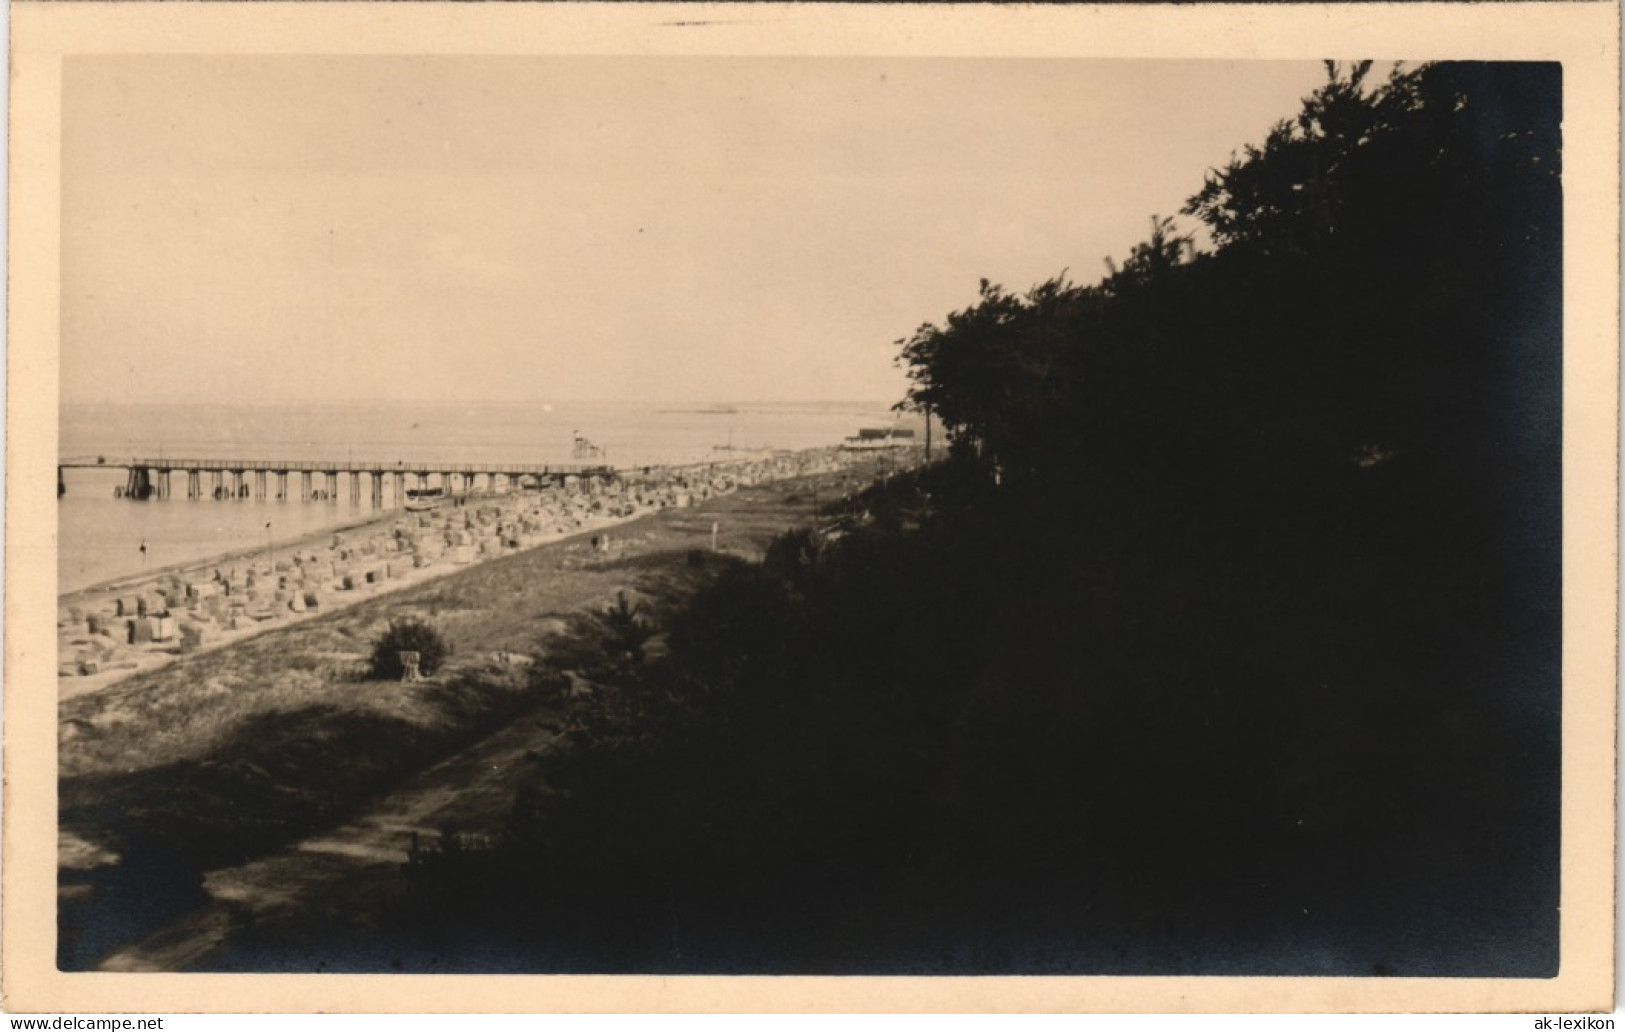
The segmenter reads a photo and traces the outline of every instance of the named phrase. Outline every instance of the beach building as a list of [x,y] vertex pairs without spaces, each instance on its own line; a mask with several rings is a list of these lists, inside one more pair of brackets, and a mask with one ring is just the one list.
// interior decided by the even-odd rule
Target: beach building
[[910,428],[895,427],[891,428],[861,428],[856,436],[846,438],[841,446],[844,451],[864,451],[911,447],[915,442],[915,431]]

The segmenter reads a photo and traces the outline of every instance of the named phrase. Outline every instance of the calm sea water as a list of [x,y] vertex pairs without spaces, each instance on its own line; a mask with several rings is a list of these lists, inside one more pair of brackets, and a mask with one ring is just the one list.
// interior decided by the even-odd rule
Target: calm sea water
[[[744,404],[728,409],[701,406],[613,404],[374,404],[356,405],[129,405],[63,408],[60,418],[60,455],[64,460],[103,457],[111,464],[135,457],[367,461],[385,466],[446,463],[570,463],[577,432],[606,450],[602,460],[616,466],[664,465],[706,461],[737,455],[716,447],[800,449],[834,444],[865,426],[892,426],[897,418],[882,404]],[[126,480],[122,468],[66,470],[67,493],[58,500],[58,591],[62,593],[168,565],[199,560],[230,551],[275,546],[275,542],[366,518],[372,513],[366,479],[360,505],[349,503],[349,477],[340,477],[339,498],[329,502],[186,499],[184,475],[173,475],[171,500],[138,502],[113,497]]]

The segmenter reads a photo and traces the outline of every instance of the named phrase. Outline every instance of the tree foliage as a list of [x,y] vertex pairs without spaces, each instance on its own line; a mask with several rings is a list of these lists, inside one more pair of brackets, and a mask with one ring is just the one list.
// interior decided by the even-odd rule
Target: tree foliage
[[1560,69],[1546,64],[1430,64],[1373,80],[1374,64],[1335,65],[1298,113],[1206,178],[1184,209],[1210,243],[1166,217],[1095,285],[1057,277],[1020,293],[983,279],[971,304],[897,342],[912,406],[930,409],[953,439],[952,460],[866,496],[867,512],[910,508],[909,519],[875,519],[832,543],[806,532],[776,541],[762,566],[730,565],[669,621],[671,656],[629,674],[638,712],[561,763],[563,789],[517,809],[510,857],[526,890],[503,904],[601,970],[1415,974],[1548,975],[1556,969],[1561,522],[1561,294]]

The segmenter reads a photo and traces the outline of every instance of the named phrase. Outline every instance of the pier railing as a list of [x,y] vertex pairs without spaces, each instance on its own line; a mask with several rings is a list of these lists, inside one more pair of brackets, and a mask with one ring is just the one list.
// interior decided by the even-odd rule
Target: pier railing
[[[64,469],[124,469],[127,473],[127,483],[114,491],[116,497],[165,499],[171,497],[171,474],[184,474],[186,498],[298,498],[303,501],[335,501],[339,495],[339,477],[350,476],[349,494],[353,503],[360,504],[363,478],[370,478],[373,505],[383,506],[385,480],[394,479],[396,501],[428,489],[429,478],[439,475],[444,494],[466,493],[474,494],[477,476],[488,477],[487,491],[499,491],[499,479],[506,481],[508,490],[524,489],[526,481],[567,483],[572,477],[640,483],[652,478],[675,477],[679,480],[694,473],[761,460],[737,456],[685,464],[615,467],[607,464],[561,463],[474,463],[360,460],[155,457],[110,460],[105,456],[61,458],[57,466],[57,497],[67,493]],[[409,477],[417,477],[418,491],[407,490],[406,484]],[[297,489],[289,489],[288,477],[298,474]],[[325,488],[313,483],[318,475],[327,478]],[[202,483],[205,473],[213,480],[212,486]]]
[[347,459],[343,461],[322,460],[209,459],[159,457],[124,459],[69,459],[58,464],[65,468],[142,468],[157,471],[239,472],[265,471],[270,472],[355,473],[547,475],[575,475],[608,473],[612,467],[600,464],[560,464],[434,463],[360,460]]

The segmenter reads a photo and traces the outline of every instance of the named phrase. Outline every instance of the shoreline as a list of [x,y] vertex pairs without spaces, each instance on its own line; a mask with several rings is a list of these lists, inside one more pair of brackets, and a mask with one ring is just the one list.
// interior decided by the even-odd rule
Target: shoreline
[[[498,828],[515,792],[530,782],[531,757],[554,742],[553,715],[531,689],[527,668],[579,634],[573,621],[630,593],[641,599],[679,600],[710,575],[696,569],[694,553],[757,562],[780,533],[818,517],[806,504],[813,483],[831,500],[878,479],[874,463],[826,452],[794,469],[700,499],[592,522],[489,563],[436,564],[357,596],[353,609],[322,608],[323,620],[255,627],[256,640],[219,641],[113,690],[64,694],[59,701],[59,903],[75,954],[64,970],[218,970],[256,948],[256,936],[296,932],[340,900],[372,911],[398,894],[413,834],[432,840],[450,823]],[[427,681],[356,680],[353,669],[384,622],[401,615],[428,615],[455,648],[453,660]],[[134,872],[154,862],[198,874],[199,891],[155,912]],[[241,799],[254,798],[258,821],[240,819]],[[620,528],[594,548],[587,540],[609,526]],[[267,824],[283,829],[266,840]]]
[[[237,548],[171,563],[145,571],[123,573],[84,586],[57,592],[58,609],[77,603],[88,597],[107,592],[138,591],[142,586],[185,573],[197,573],[227,564],[249,562],[266,556],[265,548]],[[836,449],[837,444],[810,449],[782,450],[686,463],[630,467],[612,470],[616,476],[627,481],[642,481],[663,476],[679,476],[704,472],[726,472],[733,467]],[[409,515],[403,504],[392,504],[385,508],[276,542],[272,552],[287,548],[298,549],[317,544],[333,536],[352,532]],[[463,495],[444,496],[448,501],[455,499],[486,505],[499,505],[510,500],[538,495],[535,490],[502,492],[479,491]]]
[[[189,572],[198,572],[226,564],[250,561],[267,553],[264,548],[232,550],[168,564],[143,572],[123,574],[58,594],[59,607],[80,601],[86,597],[107,592],[137,591],[144,585]],[[404,512],[404,508],[398,507],[379,511],[367,517],[354,519],[279,542],[278,547],[302,548],[334,535],[366,528],[393,518]]]
[[513,555],[581,535],[599,533],[664,509],[687,507],[747,485],[782,480],[851,461],[827,446],[752,460],[738,459],[685,467],[652,467],[606,484],[459,496],[426,513],[396,508],[280,542],[271,557],[263,548],[233,550],[72,591],[58,597],[58,701],[107,689],[180,658],[225,647],[504,556]]
[[[337,597],[318,608],[310,608],[301,613],[288,613],[276,619],[226,631],[188,651],[177,648],[145,651],[126,655],[120,665],[94,673],[70,677],[58,676],[60,702],[83,694],[110,689],[140,674],[165,667],[179,659],[231,647],[263,635],[327,615],[337,613],[359,604],[467,570],[479,563],[465,565],[439,564],[406,571],[367,592],[352,592],[350,597]],[[632,522],[652,514],[646,512],[620,518],[599,520],[594,525],[556,534],[506,554],[518,554],[595,531]],[[315,542],[339,533],[334,530],[306,536]],[[380,520],[366,522],[346,529],[365,529]],[[152,580],[141,582],[148,587],[161,577],[155,573]],[[118,594],[123,593],[106,587],[103,593]],[[181,564],[181,571],[192,569],[192,564]],[[176,576],[173,571],[163,577]]]

